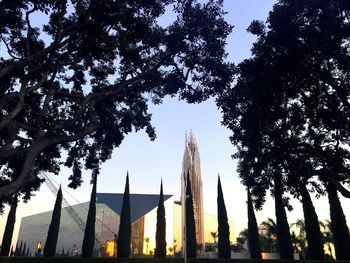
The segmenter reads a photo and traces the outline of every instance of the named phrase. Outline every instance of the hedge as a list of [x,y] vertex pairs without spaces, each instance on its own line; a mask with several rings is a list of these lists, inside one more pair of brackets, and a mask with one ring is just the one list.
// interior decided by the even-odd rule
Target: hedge
[[[185,259],[181,258],[93,258],[71,257],[0,257],[0,263],[183,263]],[[327,263],[336,262],[333,260],[303,260],[299,261],[289,260],[270,260],[248,259],[223,259],[201,258],[197,258],[191,259],[189,258],[187,262],[190,263],[261,263],[259,262],[268,263]],[[344,260],[342,261],[337,261],[337,263],[350,263],[350,260]]]

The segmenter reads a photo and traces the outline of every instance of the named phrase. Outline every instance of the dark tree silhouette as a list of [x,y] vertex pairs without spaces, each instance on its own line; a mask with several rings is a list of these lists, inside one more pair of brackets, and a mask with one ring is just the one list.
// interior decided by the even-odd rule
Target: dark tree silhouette
[[92,175],[92,182],[93,186],[92,188],[90,202],[89,207],[86,224],[83,241],[82,248],[82,257],[91,257],[93,256],[95,241],[95,232],[96,210],[96,203],[97,181],[97,177],[98,173],[96,173]]
[[[299,199],[301,194],[299,185],[307,185],[309,189],[320,194],[327,194],[327,186],[330,182],[344,197],[350,197],[349,191],[345,188],[350,182],[349,128],[350,122],[348,118],[350,113],[349,66],[350,51],[348,44],[350,33],[346,30],[350,16],[348,2],[343,0],[307,1],[279,0],[270,13],[266,25],[259,21],[253,21],[247,30],[258,36],[252,50],[253,56],[240,64],[237,69],[237,80],[235,85],[220,96],[218,103],[224,114],[223,123],[232,130],[232,143],[238,146],[236,156],[239,160],[239,172],[244,184],[250,187],[254,203],[258,209],[263,205],[267,189],[273,189],[273,179],[276,174],[281,177],[282,192],[288,191]],[[288,200],[284,197],[283,202],[288,206]],[[322,252],[318,251],[314,256],[319,257]]]
[[350,241],[349,230],[347,226],[346,220],[340,202],[337,192],[336,188],[330,183],[327,188],[328,194],[328,198],[330,207],[331,229],[334,241],[335,251],[337,261],[338,260],[350,260]]
[[220,258],[224,258],[228,259],[231,258],[230,234],[227,215],[226,207],[225,205],[224,198],[221,185],[220,177],[218,175],[217,197],[218,220],[218,257]]
[[1,251],[0,255],[3,256],[8,256],[10,251],[13,233],[16,217],[16,213],[18,202],[17,196],[14,196],[12,200],[9,213],[7,219],[1,247]]
[[324,253],[322,235],[320,229],[319,221],[309,193],[305,185],[300,185],[301,189],[300,190],[302,198],[303,211],[304,215],[305,223],[305,229],[307,244],[307,259],[318,260],[324,260]]
[[249,246],[250,256],[253,259],[260,259],[262,258],[261,254],[259,236],[258,228],[254,209],[249,188],[247,188],[247,200],[248,220],[248,242]]
[[23,246],[23,248],[21,254],[23,256],[27,256],[26,252],[27,254],[27,246],[26,241]]
[[[149,102],[160,104],[165,96],[178,96],[190,103],[198,103],[231,84],[233,66],[226,61],[225,42],[232,29],[224,19],[225,14],[222,0],[215,0],[202,4],[195,1],[167,1],[163,0],[145,1],[92,1],[70,1],[69,5],[64,1],[49,0],[45,1],[0,1],[0,40],[3,47],[0,58],[0,168],[13,169],[8,165],[11,160],[21,157],[23,162],[19,176],[1,177],[0,200],[38,184],[38,172],[45,171],[59,174],[63,151],[68,153],[64,165],[72,170],[70,187],[76,188],[81,184],[81,169],[99,169],[100,164],[110,158],[114,148],[119,146],[126,135],[133,130],[145,129],[151,139],[155,139],[155,131],[151,124],[151,115],[148,111]],[[159,22],[167,10],[173,10],[175,20],[167,25],[163,25]],[[35,28],[33,22],[39,14],[44,24]]]
[[281,256],[281,259],[289,259],[293,260],[294,258],[293,253],[293,249],[291,237],[289,230],[289,226],[286,213],[285,208],[283,201],[283,196],[281,182],[279,176],[276,176],[274,184],[275,186],[274,191],[275,205],[275,209],[277,229],[277,238],[280,256]]
[[127,173],[126,179],[125,190],[124,192],[122,208],[120,218],[120,222],[117,243],[117,256],[120,257],[129,257],[130,253],[131,228],[131,217],[130,204],[129,183],[129,174]]
[[157,215],[156,236],[156,244],[154,256],[157,257],[166,257],[166,224],[165,209],[164,205],[163,186],[162,182],[161,180],[160,192],[159,201],[157,211]]
[[58,238],[60,223],[61,214],[62,196],[62,192],[61,185],[58,191],[54,207],[51,220],[49,227],[45,244],[43,252],[43,255],[51,257],[55,256],[56,252],[56,247]]
[[197,254],[197,249],[196,232],[193,203],[193,197],[191,188],[191,184],[189,176],[189,172],[187,176],[186,189],[185,207],[186,215],[185,221],[186,223],[186,253],[188,258],[196,258]]

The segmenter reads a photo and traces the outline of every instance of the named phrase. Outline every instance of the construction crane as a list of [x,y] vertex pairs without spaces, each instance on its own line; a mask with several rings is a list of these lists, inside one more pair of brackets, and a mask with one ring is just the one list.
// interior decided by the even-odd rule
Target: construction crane
[[[85,225],[85,223],[74,209],[62,195],[62,202],[64,206],[64,208],[67,212],[68,214],[73,220],[80,229],[84,232],[85,232],[86,223]],[[48,187],[54,195],[57,195],[58,191],[57,187],[55,186],[49,177],[46,173],[41,173],[42,178],[45,179],[45,183],[46,183]],[[95,234],[95,244],[101,245],[100,238]],[[101,222],[100,222],[101,224],[103,223]]]

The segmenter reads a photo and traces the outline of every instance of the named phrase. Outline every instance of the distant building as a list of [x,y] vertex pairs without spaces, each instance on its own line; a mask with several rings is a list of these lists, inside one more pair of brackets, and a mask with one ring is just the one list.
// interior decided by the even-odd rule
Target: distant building
[[[200,248],[197,256],[204,257],[206,242],[213,249],[216,245],[216,241],[213,235],[218,229],[216,216],[204,214],[203,205],[202,183],[199,152],[195,136],[191,131],[188,137],[186,134],[186,140],[182,166],[181,185],[181,201],[175,201],[173,195],[164,195],[164,202],[166,218],[166,231],[167,255],[181,256],[183,252],[184,224],[185,220],[184,216],[187,176],[189,176],[193,197],[194,213],[196,228],[196,240]],[[157,210],[159,195],[145,194],[130,194],[132,231],[131,238],[131,257],[140,257],[153,254],[155,247],[155,238],[157,218]],[[95,234],[96,236],[95,255],[113,256],[115,252],[115,241],[118,233],[123,197],[122,193],[97,193]],[[33,256],[36,252],[38,242],[45,243],[48,229],[52,215],[52,211],[33,215],[22,218],[18,239],[19,244],[22,240]],[[62,207],[60,227],[56,252],[60,254],[69,252],[70,255],[80,254],[84,233],[67,212],[65,208]],[[89,202],[71,206],[84,223],[87,217]],[[229,219],[230,231],[230,241],[234,242],[233,224]]]
[[[185,223],[185,203],[186,193],[187,177],[189,176],[193,198],[194,215],[196,231],[196,238],[197,244],[202,247],[200,251],[199,256],[204,256],[204,221],[203,200],[202,183],[200,162],[200,158],[197,143],[195,136],[191,131],[188,137],[186,133],[185,144],[185,149],[183,158],[181,182],[181,192],[182,214],[182,227]],[[183,226],[182,235],[182,240],[184,240],[184,231],[185,231]],[[184,254],[184,247],[183,252]]]
[[[131,248],[132,256],[136,257],[146,255],[152,254],[155,246],[155,235],[157,212],[157,208],[159,199],[159,195],[142,194],[130,194],[131,216],[132,227]],[[123,194],[97,193],[95,235],[99,242],[95,244],[96,254],[107,251],[111,241],[113,241],[118,233],[123,196]],[[38,242],[45,244],[47,233],[51,218],[52,211],[46,212],[24,217],[22,219],[19,232],[18,241],[25,243],[31,254],[35,255]],[[56,253],[69,252],[72,256],[76,248],[80,254],[84,233],[67,213],[66,209],[62,208],[60,226],[58,240],[56,249]],[[167,235],[166,238],[168,248],[173,248],[173,224],[174,198],[170,195],[164,195],[164,204],[166,212],[167,227],[166,230]],[[86,221],[89,203],[88,202],[72,206],[82,220]]]

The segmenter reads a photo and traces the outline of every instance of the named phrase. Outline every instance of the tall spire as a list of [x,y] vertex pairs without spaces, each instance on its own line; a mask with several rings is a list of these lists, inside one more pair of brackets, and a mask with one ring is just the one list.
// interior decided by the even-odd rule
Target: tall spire
[[[199,255],[202,256],[204,255],[204,224],[202,189],[202,184],[200,162],[200,158],[197,143],[196,137],[193,131],[191,129],[188,135],[186,131],[185,146],[182,168],[182,195],[181,199],[183,212],[182,221],[184,225],[185,220],[184,215],[185,202],[187,178],[188,176],[191,184],[191,189],[193,196],[193,201],[194,213],[196,229],[196,237],[197,243],[202,245],[203,251],[200,251]],[[184,233],[182,235],[184,238]]]

